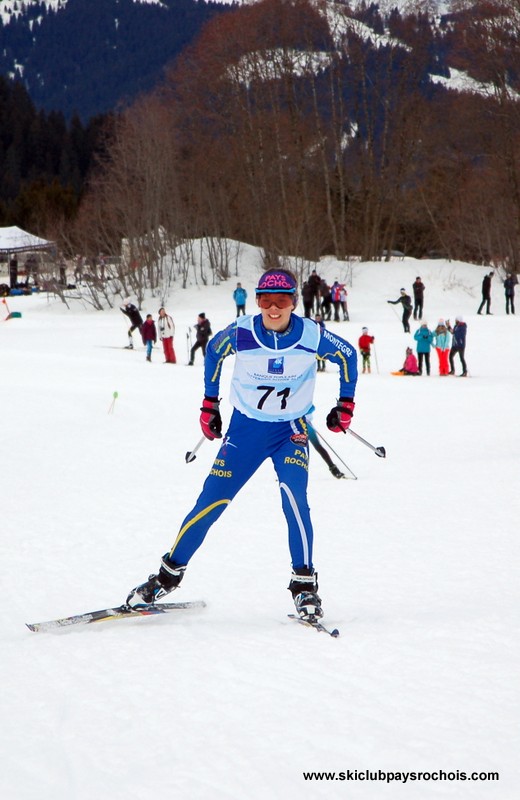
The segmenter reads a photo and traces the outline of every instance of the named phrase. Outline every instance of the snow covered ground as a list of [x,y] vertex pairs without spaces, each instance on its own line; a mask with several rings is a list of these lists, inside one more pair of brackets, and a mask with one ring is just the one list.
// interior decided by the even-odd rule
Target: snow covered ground
[[[484,266],[411,260],[355,265],[349,296],[350,322],[327,325],[356,344],[364,324],[377,338],[373,374],[360,376],[353,430],[388,452],[384,461],[352,437],[328,433],[324,420],[338,393],[334,367],[317,376],[315,425],[356,474],[358,481],[336,481],[316,453],[311,454],[310,501],[315,527],[315,558],[327,622],[342,632],[337,641],[290,622],[289,563],[285,529],[273,467],[266,463],[212,529],[173,600],[206,599],[206,610],[88,626],[58,634],[31,634],[24,624],[123,602],[128,590],[155,569],[196,497],[218,447],[206,442],[191,465],[184,458],[200,438],[198,420],[202,389],[202,361],[187,368],[186,331],[204,310],[216,331],[234,318],[233,279],[214,287],[174,288],[166,306],[176,321],[178,366],[165,365],[157,347],[150,365],[142,348],[126,352],[126,322],[120,311],[69,310],[44,296],[8,298],[9,310],[22,312],[22,318],[0,323],[1,506],[0,517],[2,612],[0,619],[0,795],[9,800],[131,800],[157,796],[195,800],[294,800],[301,798],[508,800],[518,797],[518,615],[520,314],[506,317],[499,276],[493,284],[493,316],[476,316]],[[394,306],[386,304],[420,274],[426,286],[425,317],[431,325],[462,313],[468,324],[468,379],[438,377],[435,357],[432,377],[402,378],[389,375],[401,366],[411,337],[403,332]],[[237,276],[253,296],[259,261],[248,247]],[[347,276],[346,265],[327,259],[317,269],[330,280]],[[346,780],[358,771],[401,773],[392,781]],[[227,359],[222,395],[224,420],[229,419],[227,387],[233,359]],[[499,772],[499,780],[455,780],[461,774]],[[304,780],[303,772],[335,772],[335,778]],[[430,773],[430,779],[403,782],[403,773]],[[156,316],[159,303],[153,298],[142,307]]]

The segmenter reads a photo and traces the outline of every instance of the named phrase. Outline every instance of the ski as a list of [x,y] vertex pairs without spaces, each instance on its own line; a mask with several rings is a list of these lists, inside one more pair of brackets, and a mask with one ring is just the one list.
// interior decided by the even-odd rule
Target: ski
[[311,627],[320,632],[326,633],[333,638],[338,638],[340,634],[339,630],[335,628],[331,630],[321,623],[318,619],[312,620],[306,620],[301,618],[294,614],[288,614],[289,618],[307,627]]
[[37,623],[25,623],[32,632],[45,632],[77,625],[83,625],[98,622],[142,616],[149,616],[163,614],[176,610],[202,608],[206,605],[204,601],[188,601],[184,602],[163,603],[144,606],[137,609],[131,609],[125,605],[85,613]]

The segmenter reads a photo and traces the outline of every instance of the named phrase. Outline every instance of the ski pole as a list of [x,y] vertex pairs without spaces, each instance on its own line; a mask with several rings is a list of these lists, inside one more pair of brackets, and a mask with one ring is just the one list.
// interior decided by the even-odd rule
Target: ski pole
[[345,433],[349,433],[352,435],[358,440],[365,445],[375,453],[378,457],[386,458],[386,449],[382,446],[375,447],[356,433],[350,428],[344,430]]
[[186,463],[192,462],[196,457],[196,453],[202,445],[207,438],[203,435],[192,451],[187,451],[185,458]]
[[377,373],[379,374],[379,369],[377,355],[377,354],[374,342],[372,344],[374,355],[376,366]]
[[356,475],[352,471],[338,453],[334,449],[324,438],[318,430],[307,421],[308,426],[312,428],[323,443],[340,461],[348,472],[349,472],[354,480],[358,479]]

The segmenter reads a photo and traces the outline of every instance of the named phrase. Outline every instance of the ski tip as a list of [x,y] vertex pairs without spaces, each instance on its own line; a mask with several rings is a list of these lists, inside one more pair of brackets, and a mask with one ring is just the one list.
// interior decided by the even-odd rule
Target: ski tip
[[25,623],[26,627],[31,631],[36,632],[37,628],[35,624]]

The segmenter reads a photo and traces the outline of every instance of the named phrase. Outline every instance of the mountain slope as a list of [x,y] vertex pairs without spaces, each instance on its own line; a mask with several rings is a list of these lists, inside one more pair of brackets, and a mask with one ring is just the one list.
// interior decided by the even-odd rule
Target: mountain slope
[[45,110],[61,110],[67,117],[76,111],[82,119],[115,109],[119,103],[131,101],[140,93],[151,89],[160,79],[164,67],[192,40],[204,23],[217,13],[224,13],[229,7],[216,3],[205,3],[194,0],[163,0],[159,3],[132,0],[56,0],[54,3],[32,3],[23,7],[24,13],[7,13],[7,6],[2,6],[4,24],[0,26],[0,74],[22,79],[34,103]]

